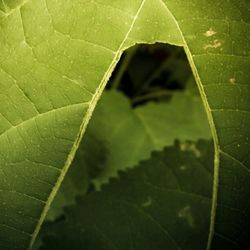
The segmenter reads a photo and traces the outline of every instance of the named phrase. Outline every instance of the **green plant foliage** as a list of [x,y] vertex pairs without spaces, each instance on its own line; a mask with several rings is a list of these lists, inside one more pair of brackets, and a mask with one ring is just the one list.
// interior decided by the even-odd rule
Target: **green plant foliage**
[[78,0],[57,1],[37,0],[0,0],[0,193],[0,249],[25,249],[32,246],[52,202],[73,159],[98,100],[124,50],[138,43],[149,43],[162,42],[184,47],[203,101],[213,136],[215,149],[215,157],[211,217],[207,249],[242,249],[248,241],[250,205],[249,201],[250,169],[249,139],[250,135],[249,96],[250,40],[250,2],[243,0],[218,1],[200,0],[179,1],[173,0],[131,0],[127,1],[109,0],[84,1]]
[[[96,181],[99,183],[106,182],[110,176],[115,176],[117,170],[121,170],[135,165],[141,160],[149,158],[150,154],[153,150],[159,150],[168,145],[172,145],[175,139],[188,140],[202,138],[211,138],[205,115],[201,105],[200,99],[193,95],[188,93],[176,93],[170,102],[152,103],[132,109],[129,103],[129,100],[119,93],[113,91],[104,94],[89,125],[86,135],[92,138],[95,137],[101,142],[99,151],[106,155],[99,162],[101,172]],[[88,156],[93,154],[92,148],[89,147],[90,142],[83,140],[83,150],[86,152],[84,156],[90,158],[84,165],[89,165],[93,158]],[[96,162],[91,164],[90,170],[97,165]],[[180,115],[175,115],[176,109],[178,109]],[[106,144],[106,150],[102,150]]]
[[[140,161],[149,158],[152,151],[157,150],[161,150],[164,146],[171,145],[178,137],[181,141],[190,140],[194,140],[200,138],[211,138],[204,110],[203,109],[200,98],[189,91],[175,93],[170,102],[152,103],[133,109],[131,107],[128,98],[116,91],[105,92],[102,97],[94,113],[87,130],[84,139],[79,147],[75,160],[63,182],[62,186],[57,195],[48,214],[47,219],[52,220],[61,215],[63,206],[74,204],[75,196],[85,193],[89,182],[92,181],[98,190],[102,184],[108,182],[109,179],[116,176],[119,170],[124,170],[135,165]],[[178,109],[180,115],[176,114],[176,109]]]
[[[126,172],[119,172],[119,179],[112,179],[108,185],[104,185],[101,192],[95,192],[83,197],[79,198],[76,206],[65,209],[66,216],[65,220],[50,225],[50,231],[45,238],[45,243],[41,249],[87,249],[99,249],[106,250],[115,249],[119,250],[134,249],[140,250],[163,249],[172,249],[199,250],[205,248],[207,239],[212,188],[212,163],[207,170],[206,163],[212,159],[213,152],[212,144],[203,140],[196,143],[186,143],[186,145],[193,146],[199,152],[199,156],[193,151],[183,150],[183,146],[178,143],[174,146],[166,148],[161,152],[154,152],[149,160],[141,162],[137,167]],[[192,177],[195,182],[189,182]]]

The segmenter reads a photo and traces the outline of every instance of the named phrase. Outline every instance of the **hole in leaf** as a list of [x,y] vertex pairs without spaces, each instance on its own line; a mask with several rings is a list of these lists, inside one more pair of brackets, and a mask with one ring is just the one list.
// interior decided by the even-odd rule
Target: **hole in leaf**
[[192,73],[183,48],[174,46],[159,43],[152,45],[148,45],[144,44],[135,46],[129,49],[124,53],[113,74],[107,86],[108,90],[115,88],[123,92],[126,96],[130,98],[133,105],[134,106],[140,105],[150,101],[155,101],[168,100],[172,95],[173,91],[184,90],[187,86],[188,81],[193,78]]
[[180,140],[180,149],[187,152],[191,152],[197,157],[200,153],[192,142],[202,139],[208,139],[212,138],[203,106],[188,62],[183,48],[158,43],[154,45],[137,45],[125,51],[112,76],[97,106],[77,153],[74,161],[65,179],[54,203],[56,209],[50,211],[49,217],[53,218],[60,209],[60,205],[56,207],[57,202],[62,204],[68,200],[70,205],[74,200],[74,195],[84,195],[89,189],[92,193],[95,188],[100,189],[103,183],[107,183],[110,178],[117,176],[118,171],[136,166],[141,161],[149,158],[152,151],[161,150],[166,146],[173,145],[176,140]]
[[[163,44],[138,45],[131,48],[124,53],[113,74],[98,104],[70,169],[64,180],[46,220],[54,220],[58,218],[54,225],[59,228],[68,220],[68,214],[62,208],[71,205],[74,216],[83,215],[86,228],[96,217],[89,219],[88,206],[97,213],[98,223],[107,218],[101,216],[113,207],[111,191],[119,196],[119,180],[121,180],[122,195],[131,194],[138,191],[141,197],[136,197],[141,209],[151,209],[155,212],[155,200],[159,198],[154,193],[148,194],[143,192],[145,183],[141,183],[142,189],[133,189],[137,180],[143,182],[143,168],[145,167],[146,174],[153,186],[172,189],[178,179],[178,184],[184,192],[206,197],[206,203],[197,200],[177,201],[182,205],[170,208],[169,214],[177,218],[176,223],[184,230],[193,230],[200,235],[200,246],[207,240],[206,230],[208,229],[210,196],[212,191],[213,159],[213,150],[210,131],[204,109],[186,56],[182,48]],[[45,223],[39,237],[49,235],[46,231],[53,227],[53,223]],[[85,215],[84,209],[78,212],[75,208],[88,201]],[[110,212],[117,214],[118,221],[115,220],[111,223],[118,224],[121,211],[115,210]],[[167,210],[169,205],[163,199],[160,204]],[[202,209],[207,210],[203,217],[196,216]],[[76,228],[71,228],[77,231],[80,224],[69,220],[69,223],[79,224]],[[97,204],[106,206],[100,212]],[[102,198],[102,190],[108,187],[112,183],[111,187],[106,190]],[[111,199],[111,205],[107,202],[105,194]],[[167,199],[175,201],[175,197],[168,197]],[[204,232],[198,231],[200,226]],[[122,186],[125,182],[126,190]]]

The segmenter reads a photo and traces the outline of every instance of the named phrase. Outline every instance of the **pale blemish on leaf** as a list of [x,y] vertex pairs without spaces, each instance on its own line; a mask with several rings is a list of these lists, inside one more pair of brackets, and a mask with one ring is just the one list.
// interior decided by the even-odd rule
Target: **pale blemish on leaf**
[[151,196],[148,196],[146,201],[141,204],[142,207],[148,207],[152,205],[152,200]]
[[195,225],[194,218],[192,214],[191,207],[188,205],[184,207],[178,212],[178,215],[177,213],[178,218],[186,220],[186,222],[187,222],[189,226],[193,228]]
[[180,146],[180,150],[183,151],[193,152],[194,154],[197,158],[201,157],[201,153],[194,143],[186,142],[185,143],[181,143]]
[[187,166],[183,165],[181,165],[180,168],[181,171],[185,171],[187,168]]
[[202,47],[206,50],[210,48],[213,49],[215,49],[221,47],[223,42],[217,39],[215,39],[215,40],[203,46],[205,47]]
[[204,33],[203,34],[204,36],[209,37],[213,36],[218,33],[216,32],[211,28]]
[[232,84],[236,84],[236,79],[233,77],[229,79],[229,82]]

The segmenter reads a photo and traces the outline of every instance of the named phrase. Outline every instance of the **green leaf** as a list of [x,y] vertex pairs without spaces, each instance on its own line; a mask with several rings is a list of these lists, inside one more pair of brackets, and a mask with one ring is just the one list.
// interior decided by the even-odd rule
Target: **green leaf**
[[[161,150],[164,146],[173,144],[174,140],[178,138],[183,141],[188,140],[195,140],[199,138],[211,138],[205,114],[202,107],[200,98],[188,92],[175,93],[170,102],[155,103],[151,103],[132,110],[128,98],[117,92],[113,91],[104,93],[89,125],[86,136],[93,138],[99,139],[99,152],[103,155],[102,160],[97,163],[96,158],[90,157],[96,151],[96,147],[92,149],[90,140],[83,140],[81,147],[85,153],[82,162],[82,166],[87,165],[89,170],[95,168],[99,165],[99,173],[97,179],[94,181],[98,188],[102,183],[107,182],[109,178],[116,175],[117,171],[136,165],[141,160],[149,158],[152,150]],[[178,109],[178,114],[175,113]]]
[[[84,138],[80,145],[74,161],[57,194],[54,200],[47,216],[47,220],[53,220],[63,214],[63,207],[74,204],[75,197],[86,192],[90,180],[99,191],[102,184],[108,182],[111,177],[117,176],[117,172],[134,166],[140,161],[149,158],[152,151],[156,150],[160,150],[167,145],[172,145],[176,138],[180,138],[181,141],[190,140],[195,140],[199,138],[211,138],[210,132],[202,105],[200,97],[188,91],[182,92],[176,92],[170,102],[151,103],[132,110],[128,98],[116,91],[109,91],[104,92],[90,122]],[[176,109],[180,112],[176,115]]]
[[250,3],[243,0],[219,1],[197,0],[184,1],[164,0],[132,0],[123,2],[115,0],[81,1],[77,0],[59,1],[34,0],[26,1],[15,1],[5,0],[5,4],[13,9],[0,12],[0,80],[0,199],[1,203],[0,218],[0,248],[23,249],[32,245],[54,197],[70,165],[95,106],[113,70],[125,49],[137,43],[147,43],[162,42],[184,46],[196,79],[208,117],[215,144],[214,186],[208,247],[212,244],[218,248],[241,248],[248,239],[249,224],[246,223],[250,209],[249,198],[250,171],[249,144],[250,133],[249,100],[249,76]]
[[[192,151],[183,151],[182,146],[178,144],[164,149],[162,152],[154,152],[149,160],[143,162],[133,169],[126,172],[119,172],[119,179],[113,179],[109,184],[104,186],[101,192],[95,192],[78,199],[77,205],[66,209],[65,220],[47,226],[49,231],[44,230],[45,238],[45,243],[41,249],[87,249],[106,250],[115,249],[119,250],[134,249],[138,250],[165,249],[172,249],[199,250],[205,248],[209,225],[209,216],[212,188],[212,166],[213,152],[212,143],[200,140],[197,144],[191,143],[186,145],[193,146],[200,152],[199,157]],[[205,164],[210,161],[209,170]],[[197,181],[190,183],[190,178]]]
[[[83,140],[80,145],[75,159],[54,200],[46,219],[53,220],[63,214],[63,207],[74,204],[76,195],[83,195],[86,191],[90,181],[99,189],[103,183],[107,183],[110,178],[117,176],[117,172],[134,166],[140,161],[149,158],[152,151],[156,150],[160,150],[167,145],[172,145],[176,138],[180,138],[181,141],[190,140],[195,140],[199,138],[211,138],[210,132],[202,105],[200,97],[189,91],[175,92],[171,102],[151,103],[132,110],[129,100],[122,94],[116,91],[105,91],[93,115]],[[176,109],[180,112],[175,117]]]
[[140,107],[135,110],[135,112],[144,126],[147,132],[151,136],[153,145],[155,145],[154,149],[158,150],[162,148],[166,145],[171,145],[177,137],[180,141],[191,140],[195,140],[201,138],[211,138],[207,120],[201,102],[200,97],[196,96],[188,91],[185,92],[178,92],[174,94],[172,100],[168,103],[149,103],[144,107]]

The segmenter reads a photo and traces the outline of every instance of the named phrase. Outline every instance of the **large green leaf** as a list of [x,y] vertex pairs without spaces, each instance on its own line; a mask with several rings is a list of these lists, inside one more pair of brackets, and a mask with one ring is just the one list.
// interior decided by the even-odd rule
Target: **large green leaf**
[[0,218],[0,247],[4,249],[25,249],[28,245],[32,245],[54,197],[73,158],[91,115],[106,83],[124,50],[136,43],[152,43],[157,41],[184,46],[194,73],[208,116],[215,143],[215,155],[214,186],[208,247],[212,244],[229,249],[239,248],[247,241],[249,209],[250,209],[248,188],[250,183],[249,132],[250,123],[249,108],[249,75],[250,2],[242,0],[221,1],[197,0],[184,1],[166,0],[131,0],[123,2],[115,0],[82,1],[78,0],[56,1],[37,0],[23,1],[7,1],[0,1],[0,96],[0,199],[1,203]]
[[[195,140],[199,138],[206,138],[210,140],[211,136],[204,110],[200,98],[189,90],[174,93],[172,100],[168,102],[149,103],[134,109],[130,105],[129,99],[122,94],[116,91],[105,91],[102,96],[98,104],[87,129],[84,138],[79,147],[74,161],[57,194],[47,215],[47,219],[53,220],[63,214],[63,207],[74,204],[76,195],[84,194],[90,181],[99,189],[102,184],[107,182],[112,177],[117,176],[117,172],[134,166],[140,161],[149,158],[152,151],[156,150],[160,150],[167,145],[172,145],[177,138],[183,142],[187,140]],[[177,108],[178,114],[175,113]]]
[[[192,143],[200,153],[198,158],[193,151],[184,151],[179,144],[166,148],[161,152],[154,152],[149,160],[142,162],[132,170],[119,173],[119,178],[111,180],[108,185],[104,185],[101,192],[94,192],[78,199],[77,205],[65,209],[65,220],[46,225],[44,232],[44,246],[40,249],[65,249],[106,250],[115,249],[119,250],[134,249],[138,250],[165,249],[171,249],[200,250],[205,248],[209,224],[209,216],[212,188],[213,154],[212,143],[200,141],[197,144]],[[190,178],[194,178],[196,182],[190,182]]]

